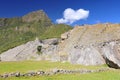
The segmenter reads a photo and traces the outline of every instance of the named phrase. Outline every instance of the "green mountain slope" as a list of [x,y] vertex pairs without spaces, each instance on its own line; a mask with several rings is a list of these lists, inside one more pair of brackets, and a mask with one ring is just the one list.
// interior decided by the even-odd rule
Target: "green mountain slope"
[[64,33],[69,30],[73,28],[68,25],[62,24],[55,24],[57,25],[53,25],[46,29],[46,30],[40,37],[41,39],[52,38],[60,38],[61,34]]
[[54,25],[48,17],[44,12],[45,11],[40,10],[39,11],[35,11],[28,14],[22,17],[10,18],[0,18],[0,53],[1,53],[7,50],[17,46],[19,45],[35,39],[37,37],[41,39],[44,39],[56,37],[60,37],[60,34],[65,32],[71,29],[71,27],[67,25],[61,24]]

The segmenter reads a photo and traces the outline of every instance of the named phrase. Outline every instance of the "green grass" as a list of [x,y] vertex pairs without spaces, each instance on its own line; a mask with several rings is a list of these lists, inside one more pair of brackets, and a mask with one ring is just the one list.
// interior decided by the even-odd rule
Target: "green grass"
[[50,26],[47,30],[46,28],[46,30],[40,37],[41,39],[52,38],[60,38],[61,34],[62,34],[71,29],[73,28],[67,25],[61,24],[57,24],[55,25]]
[[89,69],[98,69],[102,68],[107,67],[106,65],[98,66],[83,66],[75,64],[74,65],[67,62],[65,63],[57,62],[43,61],[23,61],[19,62],[0,62],[0,73],[14,72],[18,71],[25,72],[32,70],[48,70],[56,68],[61,69],[74,69],[72,70],[76,69],[80,69],[82,68]]
[[[73,70],[78,69],[87,69],[94,70],[104,68],[109,68],[105,65],[99,66],[88,66],[74,65],[67,62],[65,63],[58,62],[42,61],[22,61],[20,62],[0,62],[0,74],[2,74],[12,72],[18,72],[18,71],[22,72],[22,73],[31,71],[44,70],[50,70],[55,68],[62,69],[69,69]],[[103,72],[88,73],[86,74],[60,74],[48,76],[43,76],[27,77],[19,77],[21,78],[12,77],[4,79],[1,78],[0,80],[120,80],[120,70],[116,70],[112,69],[111,70]]]

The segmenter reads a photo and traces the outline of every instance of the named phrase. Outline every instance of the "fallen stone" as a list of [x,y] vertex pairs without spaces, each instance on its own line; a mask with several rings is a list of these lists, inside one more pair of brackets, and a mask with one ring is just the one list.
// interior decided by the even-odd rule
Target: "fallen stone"
[[46,73],[43,71],[37,71],[36,74],[39,75],[44,75]]
[[15,77],[20,77],[20,72],[16,72],[18,73],[15,73]]
[[58,69],[53,69],[52,73],[53,71],[53,74],[56,74],[60,72],[60,70]]
[[10,77],[9,76],[9,74],[5,73],[5,74],[1,76],[4,78]]

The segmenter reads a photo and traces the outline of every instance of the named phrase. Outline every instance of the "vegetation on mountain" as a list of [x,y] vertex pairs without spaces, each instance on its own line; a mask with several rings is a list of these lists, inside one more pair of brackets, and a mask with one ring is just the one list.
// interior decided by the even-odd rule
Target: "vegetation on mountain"
[[44,11],[40,10],[39,11],[35,11],[28,14],[22,17],[8,18],[0,18],[0,53],[1,53],[7,50],[22,44],[35,39],[37,36],[40,39],[44,39],[56,37],[60,37],[61,33],[65,33],[64,32],[69,30],[70,28],[71,30],[71,27],[67,25],[62,24],[58,24],[54,25],[45,13]]

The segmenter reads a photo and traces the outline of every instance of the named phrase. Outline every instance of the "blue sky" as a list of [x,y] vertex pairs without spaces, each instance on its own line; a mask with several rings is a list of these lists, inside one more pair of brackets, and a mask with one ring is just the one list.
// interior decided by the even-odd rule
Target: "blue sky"
[[82,9],[90,12],[89,13],[88,18],[84,19],[77,20],[71,24],[72,25],[74,25],[79,24],[77,25],[86,24],[94,24],[99,22],[104,23],[108,22],[115,23],[120,23],[120,0],[0,0],[0,17],[11,17],[22,16],[32,11],[41,10],[41,9],[44,10],[54,23],[56,23],[56,19],[65,18],[63,17],[63,13],[66,9],[70,8],[76,11],[80,9]]

